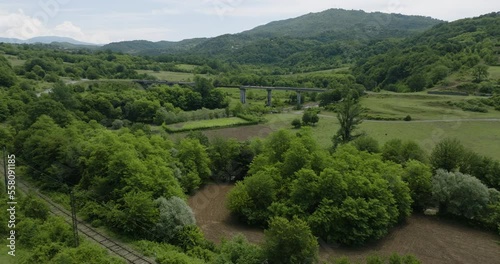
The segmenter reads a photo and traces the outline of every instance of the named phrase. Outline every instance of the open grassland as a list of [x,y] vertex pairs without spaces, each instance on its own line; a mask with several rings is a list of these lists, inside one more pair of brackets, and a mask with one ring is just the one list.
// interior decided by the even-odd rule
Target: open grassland
[[295,73],[284,75],[281,76],[285,76],[292,77],[299,76],[304,76],[313,74],[332,73],[337,73],[343,71],[349,71],[350,67],[348,66],[344,66],[346,67],[343,67],[331,69],[317,71],[300,73]]
[[[161,80],[176,81],[193,81],[196,75],[192,73],[177,72],[163,71],[156,72],[151,70],[137,70],[137,72],[141,74],[145,73],[155,77]],[[200,75],[202,74],[198,75],[202,77],[208,77],[205,75]]]
[[176,68],[183,70],[187,70],[191,71],[195,69],[195,68],[199,66],[195,65],[187,64],[179,64],[175,66],[178,67]]
[[174,131],[182,131],[202,129],[207,129],[220,127],[224,127],[240,125],[246,124],[251,122],[238,117],[232,117],[230,118],[225,118],[206,120],[192,121],[180,123],[168,126],[170,130]]
[[13,67],[20,66],[25,65],[23,64],[27,61],[26,60],[22,60],[17,57],[18,56],[8,55],[4,55],[5,57]]
[[455,102],[479,98],[474,96],[458,96],[432,95],[423,93],[399,94],[386,92],[378,94],[370,94],[362,98],[362,104],[367,110],[367,114],[372,117],[391,118],[403,118],[409,115],[415,120],[428,120],[453,119],[484,118],[496,118],[500,117],[500,112],[496,111],[491,107],[488,113],[466,112],[457,107],[453,107],[447,104],[448,101]]
[[489,69],[489,77],[492,79],[500,79],[500,66],[490,66]]
[[[403,118],[407,115],[411,115],[414,121],[407,122],[403,121],[382,121],[366,120],[360,126],[359,130],[376,139],[381,145],[391,139],[398,138],[405,140],[414,140],[418,143],[429,153],[437,142],[447,137],[457,138],[468,148],[481,154],[500,160],[500,111],[491,110],[487,113],[465,112],[460,109],[448,106],[445,102],[451,100],[464,100],[464,97],[456,96],[437,96],[420,93],[418,94],[398,94],[370,95],[362,100],[362,105],[371,109],[367,113],[371,115],[377,114],[382,117],[394,117]],[[265,116],[268,123],[251,126],[216,129],[204,132],[211,138],[215,137],[234,138],[241,140],[245,140],[257,137],[263,138],[275,131],[285,129],[295,132],[291,125],[293,119],[302,117],[302,111],[290,111],[280,114],[270,114]],[[312,128],[314,137],[323,148],[331,147],[332,143],[331,139],[339,128],[335,113],[322,111],[320,115],[320,120],[316,126]]]

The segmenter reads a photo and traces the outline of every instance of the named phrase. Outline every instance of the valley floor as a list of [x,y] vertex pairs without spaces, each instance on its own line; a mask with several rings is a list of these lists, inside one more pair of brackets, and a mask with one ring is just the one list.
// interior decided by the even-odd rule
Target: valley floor
[[[346,256],[354,261],[363,259],[371,254],[388,255],[395,252],[402,254],[413,254],[424,263],[446,264],[469,263],[486,263],[493,264],[500,263],[500,252],[499,237],[487,232],[475,229],[443,219],[415,214],[408,219],[407,223],[393,229],[388,236],[381,240],[361,248],[351,249],[322,244],[320,248],[320,257],[324,260]],[[227,193],[232,189],[232,185],[208,185],[199,191],[189,199],[189,204],[193,210],[198,224],[208,239],[219,244],[222,238],[230,238],[238,233],[244,234],[248,240],[254,243],[262,243],[264,237],[263,230],[258,228],[252,228],[240,223],[230,215],[225,203]]]

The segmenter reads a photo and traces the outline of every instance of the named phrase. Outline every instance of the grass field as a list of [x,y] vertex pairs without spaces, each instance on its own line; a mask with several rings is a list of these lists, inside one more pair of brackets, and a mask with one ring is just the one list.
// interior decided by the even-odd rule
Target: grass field
[[3,55],[10,63],[13,67],[17,66],[21,66],[24,65],[24,64],[26,60],[22,60],[18,59],[18,57],[17,56],[9,55]]
[[489,108],[489,113],[466,112],[459,108],[450,106],[446,103],[450,101],[454,102],[473,99],[479,97],[471,96],[454,96],[432,95],[423,93],[399,94],[395,93],[386,92],[378,94],[370,94],[362,98],[362,106],[368,109],[367,114],[371,116],[387,118],[403,118],[409,115],[415,120],[432,120],[466,118],[494,118],[500,116],[500,112],[496,111],[492,108]]
[[[156,72],[151,70],[137,70],[137,72],[141,74],[145,73],[156,77],[161,80],[176,81],[193,81],[195,76],[195,74],[191,73],[175,72],[165,71]],[[205,77],[207,76],[201,74],[197,76]]]
[[492,79],[500,79],[500,66],[490,66],[489,69],[489,77]]
[[230,118],[225,118],[206,120],[192,121],[171,125],[169,126],[173,131],[178,130],[193,130],[205,128],[209,129],[210,128],[214,128],[231,126],[245,124],[250,122],[238,117],[232,117]]
[[[428,95],[424,93],[412,94],[386,94],[370,95],[362,99],[362,105],[371,109],[367,112],[372,115],[376,114],[382,117],[398,117],[402,118],[409,114],[415,120],[410,122],[398,121],[376,121],[366,120],[360,126],[359,130],[376,139],[381,145],[391,139],[398,138],[404,140],[414,140],[422,146],[429,153],[437,142],[447,137],[457,138],[468,148],[481,154],[500,160],[500,121],[493,121],[500,119],[500,112],[493,110],[486,113],[465,112],[459,109],[443,104],[447,101],[464,100],[464,97],[456,96],[442,96]],[[281,129],[285,129],[295,132],[291,125],[292,119],[301,118],[302,113],[298,111],[291,111],[280,114],[270,114],[265,116],[267,123],[254,126],[215,129],[206,134],[210,137],[222,137],[226,138],[233,137],[243,140],[254,137],[265,137],[270,133]],[[332,144],[331,138],[339,128],[335,113],[322,111],[320,115],[320,120],[313,130],[313,136],[323,148],[329,148]]]

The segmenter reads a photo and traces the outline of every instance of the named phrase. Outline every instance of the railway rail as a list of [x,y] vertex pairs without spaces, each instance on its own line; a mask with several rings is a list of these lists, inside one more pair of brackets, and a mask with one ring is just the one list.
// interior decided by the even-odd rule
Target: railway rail
[[[78,231],[108,250],[112,253],[124,259],[129,263],[134,264],[155,264],[156,262],[135,251],[96,230],[79,219],[77,219],[78,227]],[[55,203],[49,198],[38,191],[38,190],[31,187],[18,178],[17,183],[18,188],[23,192],[35,194],[43,200],[48,203],[50,212],[57,216],[63,217],[65,221],[72,225],[72,220],[71,213],[61,206]]]

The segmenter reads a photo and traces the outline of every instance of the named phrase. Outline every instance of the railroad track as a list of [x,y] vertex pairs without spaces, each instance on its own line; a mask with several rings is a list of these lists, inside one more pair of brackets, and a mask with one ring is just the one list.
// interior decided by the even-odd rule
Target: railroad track
[[[134,264],[155,264],[156,262],[148,258],[120,243],[99,232],[79,219],[77,219],[78,223],[78,231],[108,250],[112,253],[124,259],[129,263]],[[26,193],[30,193],[35,194],[46,202],[48,203],[50,212],[55,215],[61,217],[72,226],[72,220],[71,213],[61,206],[55,203],[46,196],[42,194],[37,190],[24,183],[17,177],[17,185],[20,190]]]

